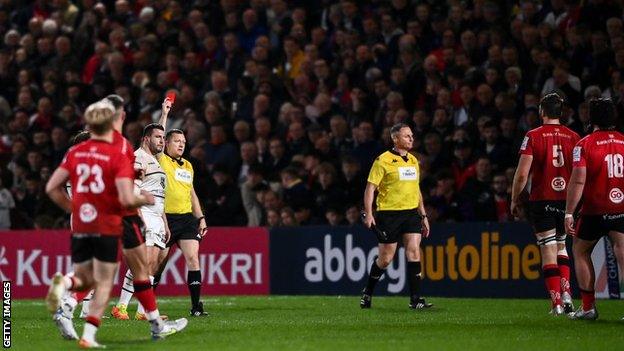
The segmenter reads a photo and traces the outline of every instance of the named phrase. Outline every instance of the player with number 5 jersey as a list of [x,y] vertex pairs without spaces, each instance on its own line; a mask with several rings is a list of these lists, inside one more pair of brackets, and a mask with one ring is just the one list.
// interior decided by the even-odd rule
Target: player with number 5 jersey
[[518,217],[518,200],[530,177],[531,183],[527,215],[533,227],[541,253],[543,274],[547,290],[551,300],[551,314],[556,315],[573,312],[573,308],[569,281],[570,275],[569,260],[566,248],[566,236],[563,225],[566,191],[572,169],[571,155],[573,147],[580,138],[575,132],[560,124],[559,120],[563,110],[564,100],[556,93],[550,93],[543,97],[540,103],[540,114],[544,125],[527,132],[519,151],[520,159],[514,178],[512,190],[511,213]]

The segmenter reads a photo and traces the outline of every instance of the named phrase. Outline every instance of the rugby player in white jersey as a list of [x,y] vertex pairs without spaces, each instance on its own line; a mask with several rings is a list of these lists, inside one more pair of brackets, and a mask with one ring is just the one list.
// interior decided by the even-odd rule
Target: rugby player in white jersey
[[[166,182],[166,176],[157,159],[164,149],[164,128],[162,124],[152,123],[144,127],[141,145],[134,153],[135,157],[135,169],[139,169],[143,179],[136,179],[135,183],[139,189],[151,193],[155,199],[155,204],[141,207],[139,211],[145,225],[145,242],[147,250],[148,267],[151,283],[154,284],[153,277],[159,266],[159,257],[169,238],[169,232],[164,211],[164,198]],[[127,308],[134,292],[133,283],[133,276],[130,270],[126,271],[118,304],[111,310],[111,315],[115,318],[123,320],[129,319]],[[162,116],[160,122],[164,122],[167,115],[172,105],[170,98],[165,98],[162,107]],[[135,320],[145,320],[145,315],[143,307],[140,303],[135,316]]]

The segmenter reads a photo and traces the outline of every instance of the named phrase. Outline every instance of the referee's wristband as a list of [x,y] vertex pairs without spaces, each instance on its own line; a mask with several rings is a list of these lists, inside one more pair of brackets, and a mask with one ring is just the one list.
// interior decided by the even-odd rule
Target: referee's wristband
[[427,214],[423,214],[425,215],[421,214],[419,215],[423,218],[428,218]]
[[573,214],[569,213],[565,213],[564,217],[565,219],[572,218],[573,218]]
[[198,221],[205,220],[205,216],[202,216],[197,219]]

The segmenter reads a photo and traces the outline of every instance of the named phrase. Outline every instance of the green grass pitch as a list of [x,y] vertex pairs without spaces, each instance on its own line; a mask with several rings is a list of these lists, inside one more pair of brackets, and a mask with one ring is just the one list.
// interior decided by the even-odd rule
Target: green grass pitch
[[[467,299],[430,298],[436,307],[425,311],[408,310],[406,297],[375,297],[372,310],[360,310],[358,297],[306,297],[273,296],[269,297],[228,297],[204,298],[205,304],[210,314],[207,318],[190,318],[189,325],[185,331],[166,340],[154,342],[149,339],[149,325],[145,322],[104,319],[97,338],[111,350],[331,350],[529,350],[624,350],[624,301],[598,301],[600,316],[599,321],[570,321],[565,317],[552,317],[547,314],[548,304],[546,300]],[[77,342],[61,340],[42,301],[24,301],[14,300],[12,308],[12,348],[18,350],[77,350]],[[187,316],[188,298],[160,298],[159,309],[172,317]],[[83,322],[75,318],[77,330],[81,334]],[[137,305],[130,305],[129,312],[133,315]]]

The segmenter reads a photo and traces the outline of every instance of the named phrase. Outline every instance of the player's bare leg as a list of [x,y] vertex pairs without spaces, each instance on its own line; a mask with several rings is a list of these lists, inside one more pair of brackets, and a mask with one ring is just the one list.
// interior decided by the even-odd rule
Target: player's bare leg
[[539,247],[542,260],[542,267],[546,288],[551,300],[551,314],[556,315],[561,315],[564,313],[561,296],[561,280],[559,268],[557,261],[557,255],[558,249],[555,229],[544,232],[536,233],[537,241]]
[[158,254],[158,259],[157,268],[154,275],[154,280],[153,284],[155,290],[160,281],[162,273],[166,267],[168,260],[169,251],[170,251],[169,247],[164,248],[166,249],[161,250]]
[[199,262],[199,241],[195,240],[179,240],[178,244],[184,256],[188,269],[187,280],[187,284],[191,298],[192,306],[191,311],[191,315],[196,316],[200,316],[206,314],[203,308],[203,304],[200,300],[201,290],[201,272]]
[[109,299],[113,284],[114,276],[118,267],[118,263],[103,262],[96,259],[93,260],[93,277],[95,284],[95,292],[91,304],[89,314],[86,318],[83,333],[79,343],[82,348],[95,348],[100,346],[95,339],[95,335],[100,325],[101,319]]
[[147,246],[144,243],[132,249],[124,249],[124,256],[129,268],[133,275],[133,286],[135,295],[140,304],[142,304],[147,312],[145,316],[152,326],[152,333],[162,328],[162,320],[159,313],[149,276],[149,270],[147,258]]
[[582,304],[575,313],[570,315],[570,319],[585,319],[592,320],[597,319],[598,313],[595,307],[595,294],[594,290],[595,278],[595,274],[591,254],[597,242],[596,240],[592,241],[585,240],[574,237],[573,250],[576,276],[581,293],[582,300]]
[[565,314],[573,313],[574,309],[570,283],[570,271],[569,258],[566,246],[566,234],[557,234],[557,263],[560,275],[561,297]]
[[619,276],[620,282],[624,281],[624,234],[617,232],[612,232],[608,234],[611,241],[614,253],[615,254],[619,269]]
[[367,285],[363,290],[360,305],[361,308],[371,308],[372,296],[376,285],[383,275],[387,267],[392,261],[395,255],[397,247],[397,243],[378,243],[378,256],[374,259],[370,269]]
[[410,289],[410,300],[409,307],[412,309],[419,309],[428,308],[434,306],[430,303],[428,303],[420,296],[420,284],[422,279],[421,268],[422,270],[420,252],[421,234],[417,233],[409,233],[403,235],[403,241],[407,263],[407,272]]

